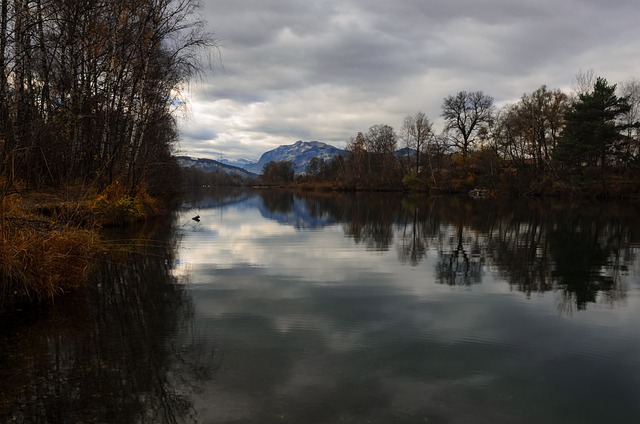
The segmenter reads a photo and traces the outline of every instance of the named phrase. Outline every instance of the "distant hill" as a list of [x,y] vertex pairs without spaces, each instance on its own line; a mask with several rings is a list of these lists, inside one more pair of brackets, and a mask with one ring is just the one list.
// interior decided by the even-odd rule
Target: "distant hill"
[[227,174],[234,175],[244,178],[257,178],[258,175],[242,168],[225,164],[212,159],[200,158],[195,158],[184,156],[177,156],[176,158],[180,166],[184,168],[195,168],[209,173],[214,172],[223,172]]
[[404,158],[409,156],[413,156],[416,154],[416,150],[412,148],[406,147],[400,149],[395,151],[395,154],[397,158]]
[[346,151],[322,142],[316,141],[305,142],[300,140],[291,145],[284,145],[264,153],[257,164],[251,165],[247,165],[244,169],[258,174],[262,173],[263,166],[272,161],[277,161],[288,160],[292,162],[297,175],[305,172],[312,158],[317,157],[325,160],[329,160],[338,155],[346,154]]
[[[318,157],[327,161],[338,155],[347,155],[347,151],[319,141],[312,141],[306,142],[300,140],[291,145],[283,145],[262,154],[258,163],[247,159],[223,160],[218,161],[210,159],[181,156],[177,157],[180,166],[185,168],[194,167],[205,172],[222,172],[247,178],[256,178],[261,174],[264,166],[271,161],[289,160],[293,163],[296,174],[305,173],[312,158]],[[415,155],[415,150],[405,147],[394,152],[398,158],[402,158]]]
[[221,159],[217,161],[223,164],[240,168],[245,169],[246,166],[253,165],[257,163],[255,160],[251,160],[243,158],[240,158],[236,159]]

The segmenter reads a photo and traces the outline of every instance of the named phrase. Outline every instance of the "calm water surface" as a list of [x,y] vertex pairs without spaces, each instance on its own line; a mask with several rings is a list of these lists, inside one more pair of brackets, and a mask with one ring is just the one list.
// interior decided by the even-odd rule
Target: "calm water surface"
[[186,203],[172,223],[154,229],[153,236],[118,234],[119,265],[106,258],[94,286],[48,309],[0,317],[0,403],[0,422],[372,423],[640,423],[640,219],[637,209],[616,205],[413,197],[368,194],[316,196],[266,192],[199,193]]

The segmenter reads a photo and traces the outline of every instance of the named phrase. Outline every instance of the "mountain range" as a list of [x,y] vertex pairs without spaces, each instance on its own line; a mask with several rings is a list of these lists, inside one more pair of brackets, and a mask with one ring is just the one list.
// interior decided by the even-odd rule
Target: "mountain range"
[[194,158],[186,156],[177,156],[176,158],[179,165],[184,168],[194,168],[208,173],[215,172],[222,172],[233,175],[236,175],[242,178],[256,178],[258,175],[242,168],[225,164],[215,160],[203,158]]
[[222,160],[218,161],[210,159],[200,158],[193,158],[185,156],[178,156],[177,158],[179,165],[185,168],[194,167],[206,172],[224,172],[248,178],[256,177],[261,174],[264,166],[271,161],[279,161],[288,160],[292,162],[296,174],[301,174],[305,172],[312,158],[317,157],[325,160],[329,160],[335,156],[345,154],[346,151],[322,142],[316,141],[311,141],[307,142],[300,140],[293,144],[280,146],[275,149],[263,153],[258,162],[254,162],[244,159],[240,159],[232,161],[228,160]]
[[239,158],[235,159],[220,159],[217,161],[223,164],[240,168],[243,168],[248,165],[252,165],[256,163],[256,162],[257,161],[248,159],[242,158]]
[[[177,156],[179,164],[183,167],[194,167],[202,170],[206,172],[216,172],[220,171],[236,175],[247,178],[253,178],[261,174],[264,166],[271,161],[280,161],[287,160],[292,162],[296,174],[301,174],[305,173],[310,162],[314,157],[318,157],[327,161],[338,155],[345,155],[347,152],[334,146],[318,141],[304,141],[300,140],[291,145],[283,145],[262,154],[258,162],[252,162],[246,159],[240,159],[232,161],[226,160],[217,161],[212,159],[194,158],[183,156]],[[405,148],[397,151],[395,155],[402,156],[406,156],[411,154],[415,154],[415,150]]]

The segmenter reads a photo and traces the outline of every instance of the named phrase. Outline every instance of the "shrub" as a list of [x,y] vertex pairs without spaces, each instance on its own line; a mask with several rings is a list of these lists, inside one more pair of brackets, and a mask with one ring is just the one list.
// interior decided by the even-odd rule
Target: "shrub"
[[421,191],[428,190],[428,186],[414,171],[412,173],[405,175],[402,181],[403,186],[408,189],[412,191]]

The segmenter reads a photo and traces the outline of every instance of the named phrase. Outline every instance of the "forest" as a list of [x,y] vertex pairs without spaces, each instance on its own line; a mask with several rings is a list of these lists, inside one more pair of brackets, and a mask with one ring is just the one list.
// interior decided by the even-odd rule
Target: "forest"
[[[0,13],[0,166],[0,202],[9,194],[47,187],[80,187],[101,193],[173,195],[178,191],[180,171],[172,157],[179,135],[174,113],[182,106],[181,90],[204,68],[217,45],[198,16],[196,0],[164,0],[126,1],[15,0],[2,2]],[[297,177],[298,183],[350,189],[427,190],[437,192],[467,192],[476,188],[488,193],[524,195],[596,195],[600,197],[637,197],[637,168],[640,164],[640,82],[632,79],[617,85],[589,71],[577,74],[570,94],[543,86],[522,95],[520,100],[497,109],[493,97],[480,91],[459,91],[442,99],[443,132],[435,133],[432,118],[420,111],[406,116],[399,131],[386,124],[376,124],[352,137],[347,144],[348,155],[329,162],[315,160],[305,175]],[[296,179],[286,164],[272,164],[265,170],[263,182],[272,184],[291,183]]]
[[170,181],[166,178],[177,170],[171,156],[178,134],[173,112],[182,105],[181,92],[187,82],[202,69],[201,52],[216,45],[196,13],[198,3],[192,0],[106,0],[97,2],[89,0],[2,0],[0,14],[0,191],[3,196],[20,189],[77,185],[96,187],[98,193],[116,182],[131,194],[141,189],[156,191],[162,187],[165,191]]
[[172,154],[179,135],[174,113],[183,105],[182,93],[187,84],[211,63],[208,54],[217,52],[216,42],[201,21],[196,0],[2,0],[0,7],[0,313],[5,305],[49,299],[83,284],[97,255],[119,248],[105,244],[97,229],[104,226],[127,225],[162,213],[167,201],[178,193],[180,170]]
[[271,184],[297,183],[301,186],[352,189],[376,189],[463,193],[471,192],[485,196],[514,195],[598,197],[603,198],[638,198],[640,194],[640,98],[640,82],[632,79],[617,86],[589,71],[576,74],[573,93],[567,93],[542,86],[532,92],[523,94],[519,101],[497,108],[492,97],[480,91],[473,92],[461,91],[443,99],[441,116],[445,128],[439,134],[434,131],[432,120],[423,112],[407,115],[399,132],[387,124],[377,124],[351,138],[346,146],[348,154],[329,161],[313,160],[305,175],[294,178],[287,163],[268,164],[263,173],[264,181]]

